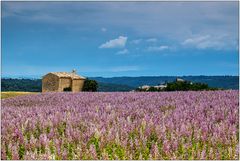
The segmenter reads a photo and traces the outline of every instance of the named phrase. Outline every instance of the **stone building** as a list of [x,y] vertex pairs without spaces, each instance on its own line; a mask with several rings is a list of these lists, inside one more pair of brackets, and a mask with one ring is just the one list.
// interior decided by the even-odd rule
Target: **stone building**
[[58,92],[67,91],[78,92],[82,91],[82,90],[84,83],[85,78],[76,74],[76,71],[73,70],[73,72],[51,72],[42,77],[42,92]]

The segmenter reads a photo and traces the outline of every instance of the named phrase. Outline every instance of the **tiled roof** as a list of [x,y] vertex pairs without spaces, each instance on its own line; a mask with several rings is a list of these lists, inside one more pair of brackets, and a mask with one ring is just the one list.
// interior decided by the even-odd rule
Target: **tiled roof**
[[83,77],[71,72],[51,72],[51,74],[53,74],[61,78],[65,78],[80,79],[85,79],[87,78]]

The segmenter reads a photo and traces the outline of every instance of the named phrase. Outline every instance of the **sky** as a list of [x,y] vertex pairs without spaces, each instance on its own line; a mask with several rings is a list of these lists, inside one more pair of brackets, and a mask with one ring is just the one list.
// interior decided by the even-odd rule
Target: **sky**
[[78,74],[88,77],[100,76],[105,77],[128,76],[172,76],[195,75],[238,75],[238,2],[2,2],[2,12],[1,16],[2,24],[2,66],[2,77],[15,77],[19,76],[40,77],[50,72],[59,72],[63,71],[70,72],[75,68]]

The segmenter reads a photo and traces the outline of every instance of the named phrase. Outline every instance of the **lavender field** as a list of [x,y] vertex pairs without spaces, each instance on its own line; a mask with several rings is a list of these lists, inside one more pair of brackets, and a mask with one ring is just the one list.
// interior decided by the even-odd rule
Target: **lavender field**
[[239,159],[239,112],[238,91],[229,90],[227,91],[180,92],[137,93],[131,92],[122,93],[118,92],[114,93],[51,93],[21,96],[2,100],[1,121],[1,159],[34,159],[107,159],[130,159],[134,160],[143,159]]

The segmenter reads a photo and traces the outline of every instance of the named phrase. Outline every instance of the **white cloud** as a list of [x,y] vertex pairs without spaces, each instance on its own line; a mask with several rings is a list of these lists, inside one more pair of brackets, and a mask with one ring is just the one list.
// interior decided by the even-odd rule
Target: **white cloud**
[[119,51],[115,54],[119,55],[123,55],[129,53],[128,49],[124,49],[124,50]]
[[139,44],[142,40],[143,39],[134,39],[136,40],[132,40],[131,43],[135,44]]
[[210,48],[219,50],[220,49],[228,48],[231,45],[226,43],[228,42],[226,41],[228,36],[226,35],[210,36],[212,35],[204,35],[202,36],[195,36],[187,39],[182,42],[182,46],[183,45],[187,47],[194,47],[198,49],[208,49]]
[[102,33],[103,32],[106,32],[107,30],[107,29],[103,27],[104,28],[101,28]]
[[168,47],[170,46],[161,45],[163,46],[151,46],[147,48],[147,51],[162,51],[170,48]]
[[157,39],[155,38],[150,38],[145,41],[149,42],[157,42]]
[[110,40],[103,44],[98,47],[100,48],[121,48],[125,47],[127,41],[127,37],[121,36],[120,36],[116,39]]
[[205,41],[211,37],[208,35],[205,36],[201,36],[193,38],[189,38],[185,40],[182,44],[185,45],[197,44],[202,42]]

